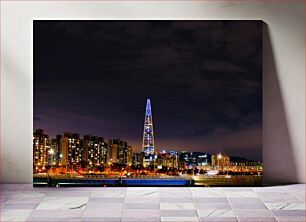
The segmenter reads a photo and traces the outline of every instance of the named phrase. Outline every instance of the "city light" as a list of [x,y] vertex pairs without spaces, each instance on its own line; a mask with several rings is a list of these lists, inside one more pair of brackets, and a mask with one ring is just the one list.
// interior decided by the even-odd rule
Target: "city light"
[[71,178],[94,178],[98,179],[105,178],[137,178],[148,179],[152,178],[167,179],[171,178],[185,180],[189,183],[193,180],[200,184],[206,184],[208,180],[216,183],[226,179],[235,182],[234,178],[239,176],[239,181],[243,178],[248,178],[249,181],[256,181],[262,177],[262,163],[244,159],[237,161],[226,153],[211,154],[204,152],[198,152],[194,151],[190,152],[186,150],[179,152],[173,147],[168,148],[169,152],[164,149],[155,150],[151,104],[151,102],[148,98],[146,106],[142,146],[142,152],[133,152],[133,147],[126,142],[120,139],[114,139],[104,140],[104,138],[90,135],[84,135],[83,138],[77,133],[64,133],[64,135],[57,135],[57,140],[51,139],[40,129],[34,132],[33,146],[34,156],[33,160],[35,168],[33,169],[34,177],[40,177],[43,175],[50,175],[59,177],[68,176]]

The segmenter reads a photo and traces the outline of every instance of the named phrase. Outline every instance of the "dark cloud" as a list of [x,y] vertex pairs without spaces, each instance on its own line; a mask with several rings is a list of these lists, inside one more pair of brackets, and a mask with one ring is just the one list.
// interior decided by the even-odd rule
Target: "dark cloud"
[[207,61],[203,62],[202,67],[204,70],[217,71],[234,72],[245,72],[245,70],[240,67],[235,65],[235,64],[225,61],[213,61],[205,60]]
[[[255,151],[261,152],[261,142],[259,136],[261,129],[261,86],[261,22],[257,21],[34,21],[34,128],[42,127],[51,135],[68,131],[74,131],[82,134],[90,132],[107,138],[120,137],[131,143],[139,150],[141,145],[145,102],[149,96],[152,100],[152,106],[157,148],[173,146],[178,149],[188,146],[189,150],[210,150],[211,145],[230,153],[240,151],[243,156],[247,148],[253,149],[254,158],[259,158]],[[254,132],[254,138],[244,132]],[[238,135],[242,135],[238,141]],[[201,143],[206,145],[202,148]]]

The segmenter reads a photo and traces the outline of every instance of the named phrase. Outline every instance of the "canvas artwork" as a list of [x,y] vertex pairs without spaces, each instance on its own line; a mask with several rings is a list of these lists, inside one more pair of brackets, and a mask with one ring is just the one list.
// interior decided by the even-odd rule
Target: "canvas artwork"
[[35,20],[33,24],[34,38],[34,109],[33,150],[33,186],[232,186],[260,186],[262,182],[263,169],[262,160],[262,21],[218,20],[170,20],[124,20]]

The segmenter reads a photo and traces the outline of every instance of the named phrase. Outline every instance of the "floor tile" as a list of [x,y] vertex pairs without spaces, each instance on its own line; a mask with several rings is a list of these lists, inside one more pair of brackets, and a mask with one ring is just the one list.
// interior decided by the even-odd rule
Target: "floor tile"
[[223,203],[197,203],[195,204],[197,209],[201,210],[202,209],[230,209],[231,207],[229,203],[225,202]]
[[11,197],[8,197],[0,196],[0,200],[1,206],[2,208],[4,204],[5,206],[5,204],[9,199]]
[[111,209],[109,210],[116,209],[123,209],[124,204],[122,203],[107,203],[101,202],[103,203],[99,202],[88,202],[86,208],[87,209]]
[[235,217],[201,217],[200,220],[202,222],[238,222],[237,218]]
[[305,210],[272,210],[272,213],[277,217],[304,217],[305,219]]
[[245,218],[243,217],[241,218],[239,218],[239,222],[276,222],[278,221],[274,218],[262,218],[246,217]]
[[9,184],[1,183],[0,186],[1,193],[3,191],[16,191],[20,190],[23,185],[24,187],[24,184]]
[[180,210],[195,210],[196,208],[194,203],[160,203],[160,209],[163,210],[177,210],[175,211]]
[[135,217],[133,218],[139,217],[143,218],[150,217],[160,217],[160,210],[158,209],[141,209],[143,210],[135,209],[124,209],[123,212],[123,217]]
[[303,202],[305,203],[305,199],[306,199],[305,195],[305,191],[298,191],[300,192],[295,191],[297,192],[292,192],[290,193],[294,195]]
[[270,210],[305,210],[305,203],[266,203],[267,208]]
[[127,190],[128,187],[92,187],[93,192],[94,191],[98,191],[111,190]]
[[18,203],[8,203],[4,205],[2,209],[35,209],[38,205],[39,204],[26,203],[28,204]]
[[122,215],[123,210],[121,209],[111,209],[113,210],[107,209],[86,209],[83,217],[98,217],[103,218],[103,217],[107,218],[112,217],[121,217]]
[[306,221],[305,217],[278,217],[277,220],[279,222],[304,222]]
[[225,195],[229,198],[234,197],[257,197],[257,194],[255,192],[249,191],[245,191],[241,192],[237,191],[225,191]]
[[268,203],[293,203],[304,202],[300,199],[295,195],[289,192],[285,193],[269,192],[260,192],[262,193],[258,193],[258,195],[263,202]]
[[228,200],[224,197],[215,197],[217,198],[209,197],[204,197],[196,198],[195,196],[194,201],[197,203],[228,203]]
[[32,218],[67,218],[78,217],[82,217],[84,212],[84,210],[83,209],[65,210],[40,210],[34,209],[36,210],[33,210],[29,218],[31,217]]
[[191,191],[192,188],[190,187],[158,187],[158,191],[161,192],[186,192]]
[[217,197],[225,197],[225,194],[223,190],[209,190],[199,189],[195,189],[197,190],[192,190],[193,197],[197,198],[198,197],[210,197],[214,198]]
[[232,217],[230,218],[235,217],[235,215],[233,211],[234,210],[228,209],[199,209],[198,212],[199,216],[202,217]]
[[194,202],[193,198],[180,197],[176,198],[172,197],[161,197],[159,199],[161,204],[162,203],[192,203]]
[[291,198],[275,197],[263,197],[265,198],[261,198],[264,203],[293,203],[304,202],[298,198],[293,197]]
[[160,209],[160,204],[158,203],[126,203],[124,206],[125,209]]
[[258,192],[256,193],[269,192],[285,193],[286,193],[290,190],[285,186],[270,186],[268,187],[259,187],[253,188],[253,191]]
[[290,184],[292,185],[287,185],[285,186],[289,189],[301,189],[305,190],[306,187],[305,184]]
[[228,200],[230,204],[260,204],[264,202],[260,201],[262,200],[256,197],[251,197],[241,198],[229,197]]
[[46,196],[49,197],[72,197],[76,196],[83,197],[89,197],[91,195],[91,191],[61,191],[53,190],[55,191],[50,191],[46,192]]
[[33,221],[42,222],[64,222],[68,221],[79,222],[83,220],[83,218],[81,217],[63,217],[65,216],[59,217],[30,217],[32,216],[28,217],[27,221],[29,222]]
[[117,198],[124,198],[125,196],[125,192],[127,191],[123,190],[120,190],[116,189],[114,190],[110,190],[100,191],[96,191],[92,192],[91,197],[99,197],[114,198],[114,197]]
[[11,197],[11,199],[15,199],[30,198],[44,198],[46,196],[46,192],[32,191],[16,191],[18,192],[14,192],[14,193]]
[[16,203],[23,204],[38,204],[45,198],[11,198],[5,203],[13,203],[18,204]]
[[124,198],[106,198],[94,197],[96,198],[90,197],[92,198],[89,198],[88,202],[91,203],[122,203],[124,202]]
[[234,209],[267,209],[267,207],[262,203],[231,203],[231,207]]
[[134,222],[134,221],[145,222],[160,222],[161,220],[161,218],[159,217],[122,217],[121,221],[123,222],[127,221],[125,222],[129,221]]
[[176,190],[171,190],[173,191],[160,191],[159,194],[160,197],[166,197],[164,198],[170,197],[177,198],[181,197],[179,198],[192,198],[192,194],[190,190],[184,190],[180,191]]
[[48,188],[46,187],[33,187],[33,184],[24,184],[19,190],[19,191],[23,191],[38,192],[47,192],[48,190]]
[[251,187],[223,187],[222,190],[224,191],[239,192],[254,192],[253,188]]
[[161,216],[164,217],[197,217],[198,215],[196,210],[161,210]]
[[158,198],[158,188],[153,188],[149,187],[151,188],[140,188],[136,189],[128,188],[126,192],[126,198],[143,198],[141,197],[148,198]]
[[132,203],[136,203],[140,204],[145,203],[153,203],[157,204],[159,203],[159,199],[156,197],[157,198],[152,198],[136,197],[129,197],[131,198],[126,198],[125,201],[126,204]]
[[237,217],[240,218],[273,218],[273,216],[271,212],[269,210],[265,209],[234,209],[234,211]]
[[84,209],[88,201],[88,197],[84,197],[80,196],[80,197],[75,196],[73,197],[61,197],[59,202],[59,198],[57,197],[47,197],[43,199],[36,209],[39,210],[57,210]]
[[197,217],[161,217],[161,221],[164,222],[198,222],[199,220],[199,218]]
[[119,222],[121,221],[121,217],[84,217],[82,218],[84,222]]
[[7,184],[1,187],[1,221],[89,221],[170,221],[202,221],[237,222],[237,216],[240,222],[300,222],[305,221],[305,185],[297,185],[249,188],[237,187],[218,187],[214,188],[186,187],[182,188],[178,187],[95,187],[43,188],[33,188],[31,184]]
[[5,222],[10,221],[25,221],[32,212],[34,210],[28,209],[1,209],[1,221]]

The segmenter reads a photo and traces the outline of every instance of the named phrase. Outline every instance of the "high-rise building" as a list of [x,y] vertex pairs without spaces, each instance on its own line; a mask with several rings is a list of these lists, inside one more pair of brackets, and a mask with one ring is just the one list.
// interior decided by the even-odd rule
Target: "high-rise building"
[[107,143],[105,142],[103,137],[98,137],[89,135],[85,135],[83,140],[82,143],[83,147],[83,151],[82,160],[89,163],[91,165],[98,165],[105,164],[107,163],[108,147]]
[[36,170],[38,173],[40,169],[44,170],[46,168],[44,167],[48,165],[48,152],[50,148],[50,143],[48,135],[46,135],[42,129],[38,129],[34,132],[33,137],[33,166]]
[[54,165],[58,164],[58,155],[57,155],[59,151],[60,146],[58,144],[56,139],[52,139],[51,141],[50,148],[48,152],[48,166],[56,166]]
[[60,158],[60,165],[62,166],[66,166],[67,168],[68,160],[68,138],[66,137],[61,137],[60,142],[60,147],[61,151]]
[[144,157],[144,152],[139,152],[141,153],[133,153],[132,156],[132,165],[135,166],[143,165],[144,159],[143,161]]
[[127,163],[128,165],[132,165],[133,153],[133,149],[131,145],[128,145],[127,150]]
[[103,165],[107,164],[108,148],[108,144],[105,142],[103,137],[98,137],[98,148],[96,154],[95,154],[98,161],[98,164],[103,164]]
[[115,163],[117,162],[118,150],[118,144],[113,142],[115,141],[113,140],[108,140],[108,145],[109,149],[108,156],[108,164]]
[[179,156],[180,162],[188,168],[198,167],[202,167],[208,165],[209,154],[201,152],[192,152],[182,151]]
[[179,168],[179,157],[177,152],[168,153],[164,152],[166,153],[159,153],[156,160],[155,161],[157,166],[171,168]]
[[61,151],[61,141],[60,143],[62,136],[63,135],[56,135],[55,142],[57,147],[56,158],[56,163],[58,164],[60,163]]
[[109,162],[113,163],[128,164],[130,157],[128,156],[132,155],[132,151],[128,151],[131,150],[126,142],[119,139],[112,139],[111,141],[110,139],[108,143],[109,147]]
[[146,156],[144,165],[147,165],[149,160],[149,156],[152,155],[154,155],[154,141],[153,124],[152,117],[151,104],[150,99],[147,99],[146,107],[144,124],[143,141],[142,146],[142,150],[145,154],[145,156]]
[[222,153],[216,155],[212,155],[211,158],[211,165],[213,166],[217,166],[222,167],[231,165],[230,164],[230,157],[228,155],[224,154],[220,154]]
[[68,133],[64,133],[64,137],[63,137],[59,140],[61,140],[61,165],[66,165],[67,162],[70,165],[75,164],[79,164],[82,158],[82,150],[81,141],[79,137],[79,134]]

